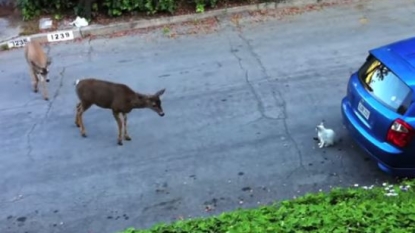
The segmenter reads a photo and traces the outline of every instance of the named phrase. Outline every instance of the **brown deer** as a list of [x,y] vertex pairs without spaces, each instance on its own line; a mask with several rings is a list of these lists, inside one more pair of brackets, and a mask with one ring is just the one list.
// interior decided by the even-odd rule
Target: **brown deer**
[[43,88],[43,92],[42,94],[44,99],[47,100],[49,99],[46,84],[46,82],[49,82],[48,73],[49,73],[48,66],[52,63],[52,59],[48,56],[50,49],[47,51],[46,55],[38,41],[29,41],[25,46],[24,55],[27,62],[29,66],[29,71],[32,81],[33,90],[36,94],[38,91],[38,83],[40,78]]
[[[118,137],[117,141],[118,145],[123,145],[122,140],[123,135],[125,140],[130,141],[131,139],[127,131],[127,114],[134,109],[148,108],[156,112],[159,116],[163,117],[165,115],[162,108],[160,97],[166,91],[162,89],[152,95],[141,94],[132,90],[131,88],[124,84],[91,78],[86,79],[78,80],[75,81],[76,89],[76,93],[80,101],[76,106],[76,114],[75,123],[77,127],[80,127],[81,136],[86,137],[85,127],[84,126],[82,117],[83,113],[93,105],[106,109],[111,109],[118,126]],[[121,121],[121,115],[123,119],[123,125]],[[122,126],[125,129],[122,131]]]

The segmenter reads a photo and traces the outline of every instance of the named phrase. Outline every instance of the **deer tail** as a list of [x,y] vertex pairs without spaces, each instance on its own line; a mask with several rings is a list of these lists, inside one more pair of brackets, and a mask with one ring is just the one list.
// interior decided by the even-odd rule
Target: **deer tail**
[[78,85],[78,84],[80,80],[78,79],[77,79],[74,84],[75,86]]

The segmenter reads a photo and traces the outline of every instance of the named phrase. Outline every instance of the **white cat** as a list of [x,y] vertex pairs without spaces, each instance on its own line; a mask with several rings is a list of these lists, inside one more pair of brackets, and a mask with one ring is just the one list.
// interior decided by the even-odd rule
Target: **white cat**
[[336,134],[335,133],[332,129],[326,128],[324,127],[324,123],[322,122],[316,126],[317,136],[317,138],[319,142],[318,144],[319,148],[327,147],[330,146],[334,145],[335,141]]

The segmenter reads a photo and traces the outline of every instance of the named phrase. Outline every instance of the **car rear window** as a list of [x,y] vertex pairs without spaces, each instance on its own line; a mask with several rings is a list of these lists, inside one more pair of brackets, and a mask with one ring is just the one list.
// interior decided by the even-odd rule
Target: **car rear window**
[[407,110],[411,103],[412,97],[412,92],[411,88],[407,86],[404,82],[387,67],[383,63],[376,59],[373,55],[369,55],[366,61],[363,65],[358,72],[358,76],[368,91],[380,102],[384,105],[396,112],[403,115]]

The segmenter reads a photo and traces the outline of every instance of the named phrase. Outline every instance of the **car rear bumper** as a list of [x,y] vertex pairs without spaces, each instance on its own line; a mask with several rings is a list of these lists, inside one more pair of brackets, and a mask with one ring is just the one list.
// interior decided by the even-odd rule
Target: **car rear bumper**
[[385,142],[381,142],[372,136],[360,125],[359,121],[356,117],[356,114],[352,108],[347,96],[342,99],[341,107],[342,117],[343,124],[355,142],[376,161],[377,161],[379,168],[383,171],[392,175],[401,176],[415,176],[415,165],[411,167],[406,163],[403,162],[408,161],[402,157],[409,156],[402,154],[402,151],[396,148]]

